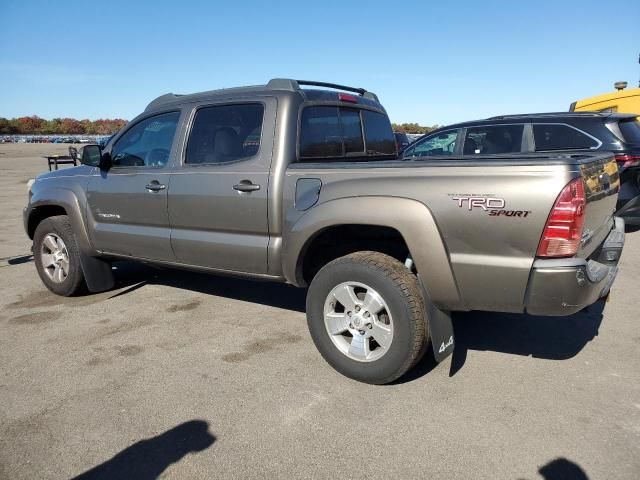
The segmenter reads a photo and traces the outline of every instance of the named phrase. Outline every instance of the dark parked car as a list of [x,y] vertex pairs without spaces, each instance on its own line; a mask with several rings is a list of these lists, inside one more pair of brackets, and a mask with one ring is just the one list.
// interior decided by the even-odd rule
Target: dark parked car
[[640,225],[640,123],[635,115],[589,112],[560,112],[501,116],[446,126],[434,131],[415,142],[402,153],[405,159],[428,156],[449,156],[458,155],[476,157],[524,152],[543,152],[585,150],[608,151],[614,153],[619,169],[621,184],[616,215],[624,217],[627,223]]
[[411,142],[406,133],[400,132],[394,132],[395,141],[396,143],[396,147],[398,152],[402,152]]

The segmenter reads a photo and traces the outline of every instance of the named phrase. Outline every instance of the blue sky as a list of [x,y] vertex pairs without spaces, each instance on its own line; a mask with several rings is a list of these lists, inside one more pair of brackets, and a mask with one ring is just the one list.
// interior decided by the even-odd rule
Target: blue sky
[[564,110],[576,99],[610,91],[615,81],[625,80],[635,87],[640,79],[640,1],[575,1],[394,2],[331,0],[321,2],[235,1],[111,1],[107,2],[0,0],[0,116],[9,117],[35,114],[43,117],[134,118],[152,98],[167,92],[186,93],[231,86],[261,84],[274,77],[311,79],[361,86],[377,93],[394,122],[418,122],[425,125],[443,124],[506,113]]

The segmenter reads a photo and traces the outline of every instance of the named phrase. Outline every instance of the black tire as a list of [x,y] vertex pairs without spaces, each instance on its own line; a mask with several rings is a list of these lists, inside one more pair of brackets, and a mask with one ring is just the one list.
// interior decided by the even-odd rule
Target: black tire
[[[68,216],[64,215],[60,215],[47,218],[40,222],[35,231],[33,242],[34,261],[39,275],[43,283],[49,290],[58,295],[65,296],[72,296],[87,292],[80,260],[80,255],[76,241]],[[54,281],[45,271],[42,253],[43,243],[49,234],[57,236],[63,241],[65,246],[69,265],[65,280],[58,282]]]
[[[394,258],[378,252],[362,251],[341,257],[325,265],[314,278],[308,291],[306,305],[308,326],[314,343],[325,360],[339,372],[348,377],[369,384],[386,384],[398,379],[416,364],[425,352],[428,341],[424,302],[417,279],[403,264]],[[385,354],[376,360],[365,362],[352,359],[340,350],[334,343],[325,325],[324,313],[325,303],[333,288],[345,282],[358,282],[371,287],[383,298],[390,310],[390,314],[393,318],[393,339]]]

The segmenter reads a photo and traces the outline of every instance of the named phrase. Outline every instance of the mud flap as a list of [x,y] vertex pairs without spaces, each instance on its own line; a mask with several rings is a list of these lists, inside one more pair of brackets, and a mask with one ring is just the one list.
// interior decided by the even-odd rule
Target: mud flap
[[431,301],[422,281],[418,275],[419,281],[425,302],[425,306],[427,319],[427,324],[430,331],[430,338],[434,356],[437,362],[441,362],[454,352],[454,331],[450,313],[438,309]]
[[90,292],[95,293],[108,290],[115,286],[115,280],[110,263],[101,259],[87,255],[81,252],[80,255],[80,260],[85,279],[85,281]]

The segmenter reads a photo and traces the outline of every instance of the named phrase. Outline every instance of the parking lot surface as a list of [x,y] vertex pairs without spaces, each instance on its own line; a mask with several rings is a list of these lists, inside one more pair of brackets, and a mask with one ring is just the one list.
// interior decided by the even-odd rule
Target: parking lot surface
[[272,478],[613,479],[640,479],[640,318],[638,314],[638,282],[640,278],[640,232],[629,234],[610,302],[599,303],[571,317],[550,318],[480,312],[454,315],[457,346],[453,357],[437,366],[428,355],[409,376],[390,386],[369,386],[341,377],[322,360],[308,335],[304,312],[305,291],[288,286],[181,272],[119,262],[115,290],[79,298],[62,298],[47,292],[36,273],[22,222],[28,180],[47,168],[41,154],[64,153],[65,146],[42,144],[0,144],[0,478],[166,478]]

